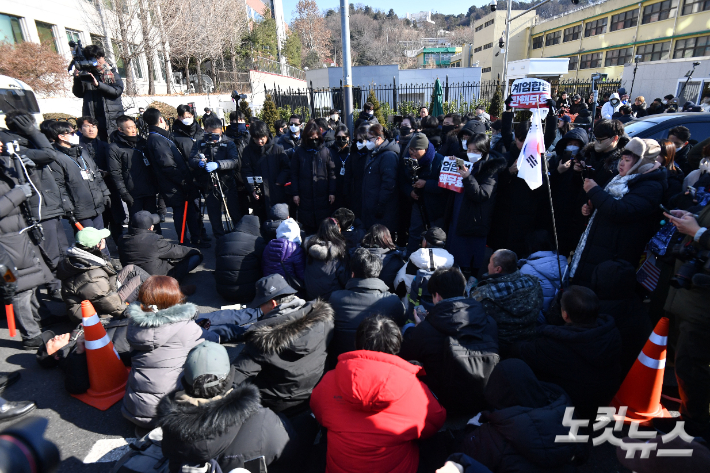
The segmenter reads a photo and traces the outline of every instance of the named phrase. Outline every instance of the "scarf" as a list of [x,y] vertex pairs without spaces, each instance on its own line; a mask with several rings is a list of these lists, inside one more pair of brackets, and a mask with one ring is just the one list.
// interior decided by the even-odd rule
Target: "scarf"
[[[620,200],[629,191],[628,184],[630,180],[637,176],[636,174],[623,176],[617,175],[609,182],[604,190],[616,200]],[[582,236],[574,253],[571,265],[570,278],[574,277],[577,268],[582,254],[587,242],[587,239],[595,217],[598,213],[595,209],[589,222]]]
[[436,153],[435,149],[432,143],[429,144],[424,156],[418,160],[421,167],[425,169],[429,169],[434,158]]
[[112,72],[111,67],[106,61],[105,63],[99,66],[99,73],[101,74],[102,82],[109,84],[115,83],[114,73]]

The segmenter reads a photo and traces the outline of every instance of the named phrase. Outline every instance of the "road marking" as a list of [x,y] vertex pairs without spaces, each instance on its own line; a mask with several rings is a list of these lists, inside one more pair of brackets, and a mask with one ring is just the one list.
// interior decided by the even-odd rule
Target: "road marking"
[[116,438],[112,439],[103,439],[96,441],[83,461],[84,464],[97,463],[114,462],[120,459],[129,449],[129,445],[137,440],[136,438]]

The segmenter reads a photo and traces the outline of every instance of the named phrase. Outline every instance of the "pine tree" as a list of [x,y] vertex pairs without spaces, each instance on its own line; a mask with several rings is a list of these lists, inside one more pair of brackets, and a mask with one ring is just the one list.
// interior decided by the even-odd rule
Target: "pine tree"
[[374,89],[371,89],[369,93],[367,101],[373,104],[374,115],[382,126],[386,128],[387,124],[386,118],[382,112],[380,103],[375,94]]
[[267,93],[266,97],[261,114],[261,119],[266,123],[270,130],[273,136],[275,136],[274,122],[280,118],[280,115],[272,96]]
[[246,99],[242,99],[239,104],[239,107],[246,117],[247,122],[252,116],[252,112]]
[[491,117],[502,118],[503,109],[502,92],[500,84],[497,84],[496,91],[492,99],[489,107],[488,112]]

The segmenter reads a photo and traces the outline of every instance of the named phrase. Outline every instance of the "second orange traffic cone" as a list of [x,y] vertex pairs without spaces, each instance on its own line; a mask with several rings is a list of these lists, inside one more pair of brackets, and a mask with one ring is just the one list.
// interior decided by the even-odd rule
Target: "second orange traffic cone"
[[78,399],[100,410],[106,410],[124,397],[128,375],[128,370],[120,359],[93,306],[90,301],[82,301],[82,309],[83,325],[90,385],[89,389],[85,394],[71,395]]
[[611,403],[616,408],[624,406],[628,407],[625,423],[640,421],[642,425],[649,423],[654,417],[671,417],[671,415],[660,403],[665,368],[667,341],[669,326],[669,319],[664,317],[660,319],[638,357]]

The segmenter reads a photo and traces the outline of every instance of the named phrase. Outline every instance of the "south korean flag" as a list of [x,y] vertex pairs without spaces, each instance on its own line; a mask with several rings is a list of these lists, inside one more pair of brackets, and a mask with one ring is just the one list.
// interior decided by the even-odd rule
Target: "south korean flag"
[[533,190],[541,186],[543,182],[542,177],[541,163],[544,158],[543,154],[545,150],[543,133],[542,128],[542,120],[549,110],[536,108],[531,110],[532,114],[531,125],[518,159],[517,163],[518,171],[518,177],[525,180],[529,187]]

